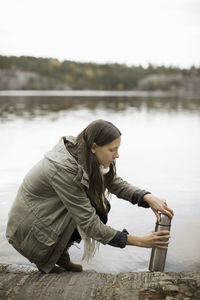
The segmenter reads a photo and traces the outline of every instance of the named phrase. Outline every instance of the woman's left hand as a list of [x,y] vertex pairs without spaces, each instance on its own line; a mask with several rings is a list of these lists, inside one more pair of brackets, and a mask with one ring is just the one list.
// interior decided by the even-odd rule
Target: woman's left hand
[[145,194],[143,198],[149,205],[155,214],[159,223],[160,219],[160,215],[159,212],[160,212],[168,216],[172,219],[174,215],[173,210],[168,207],[166,201],[155,196],[151,194]]

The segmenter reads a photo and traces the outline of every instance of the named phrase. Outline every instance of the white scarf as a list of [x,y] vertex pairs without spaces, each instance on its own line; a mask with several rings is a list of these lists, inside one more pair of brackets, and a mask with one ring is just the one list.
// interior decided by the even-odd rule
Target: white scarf
[[[84,252],[82,258],[82,260],[84,260],[88,261],[93,258],[97,250],[98,252],[100,244],[98,241],[97,241],[93,239],[88,237],[82,229],[78,226],[77,225],[77,229],[80,235],[84,242]],[[102,165],[101,164],[99,168],[100,170],[100,174],[101,172],[102,176],[106,174],[110,171],[110,167],[108,166],[107,168]]]
[[101,164],[99,168],[102,175],[105,175],[106,174],[110,171],[110,167],[108,166],[107,168],[102,165]]

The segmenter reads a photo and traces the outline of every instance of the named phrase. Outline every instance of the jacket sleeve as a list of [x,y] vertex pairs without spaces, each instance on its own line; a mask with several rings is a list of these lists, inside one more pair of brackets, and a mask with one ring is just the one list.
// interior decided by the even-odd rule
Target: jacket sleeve
[[118,231],[116,235],[114,237],[108,244],[115,247],[125,248],[127,243],[127,235],[129,234],[127,230],[125,229],[121,230],[123,231]]
[[72,174],[65,169],[59,168],[53,177],[51,184],[53,188],[73,219],[76,225],[80,227],[84,231],[87,236],[92,238],[104,244],[106,244],[116,235],[117,231],[113,228],[104,224],[100,219],[96,212],[95,208],[91,205],[90,201],[85,191],[74,181],[75,175]]
[[110,192],[114,194],[119,198],[126,200],[132,203],[133,204],[138,204],[138,206],[141,206],[147,208],[149,207],[149,205],[145,200],[144,202],[143,198],[145,194],[150,194],[150,192],[143,190],[138,187],[132,185],[128,183],[121,178],[117,176],[116,176],[111,187]]

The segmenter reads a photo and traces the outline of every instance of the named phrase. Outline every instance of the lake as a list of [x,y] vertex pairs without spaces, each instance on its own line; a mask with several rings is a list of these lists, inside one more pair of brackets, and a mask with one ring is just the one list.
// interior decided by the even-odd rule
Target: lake
[[[93,120],[101,118],[112,122],[122,131],[122,141],[117,162],[117,174],[130,183],[151,192],[155,195],[166,199],[168,204],[174,211],[175,215],[172,221],[171,236],[167,257],[165,271],[200,270],[200,99],[183,99],[108,97],[58,97],[54,96],[30,97],[0,96],[0,139],[1,143],[0,152],[1,161],[0,176],[0,263],[32,264],[15,251],[8,243],[5,237],[5,231],[8,212],[15,197],[18,188],[25,174],[36,162],[42,158],[44,153],[53,147],[62,135],[76,135]],[[128,246],[123,249],[102,245],[99,251],[90,263],[84,262],[84,269],[91,269],[101,272],[120,272],[148,270],[151,249]],[[109,215],[109,225],[119,230],[126,228],[132,235],[144,235],[154,230],[156,218],[151,209],[140,208],[120,199],[111,196],[111,211]],[[71,257],[76,262],[81,262],[83,243],[78,248],[74,246],[70,248]]]

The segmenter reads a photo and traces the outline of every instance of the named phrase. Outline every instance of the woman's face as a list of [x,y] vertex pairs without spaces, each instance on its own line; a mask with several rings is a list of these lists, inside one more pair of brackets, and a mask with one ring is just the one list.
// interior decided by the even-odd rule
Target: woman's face
[[119,149],[121,141],[121,137],[118,137],[118,138],[114,140],[110,143],[103,146],[99,146],[95,143],[94,142],[91,150],[96,156],[100,164],[104,166],[104,167],[108,167],[115,159],[119,157],[118,149]]

